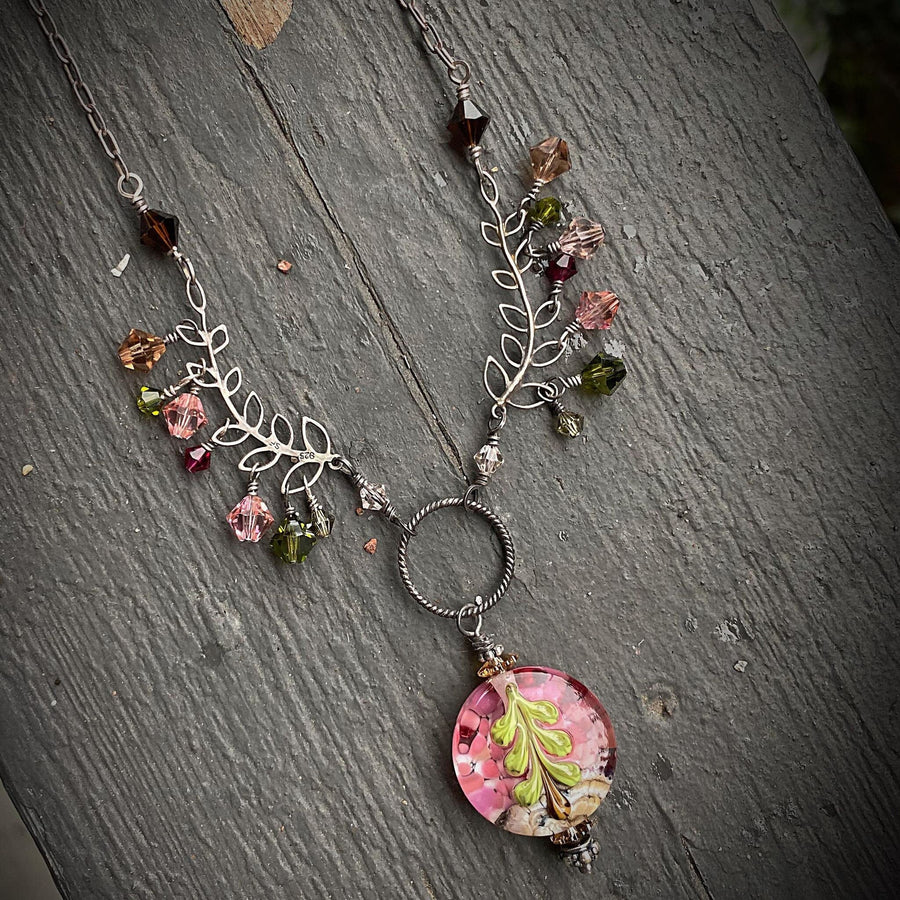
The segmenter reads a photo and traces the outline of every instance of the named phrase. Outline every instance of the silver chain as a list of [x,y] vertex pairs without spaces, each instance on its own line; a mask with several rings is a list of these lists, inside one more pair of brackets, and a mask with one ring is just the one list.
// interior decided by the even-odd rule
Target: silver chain
[[410,13],[420,28],[424,42],[428,50],[439,58],[447,68],[448,76],[458,89],[466,87],[470,81],[471,71],[468,62],[453,55],[432,23],[427,20],[417,5],[415,0],[397,0],[399,6]]

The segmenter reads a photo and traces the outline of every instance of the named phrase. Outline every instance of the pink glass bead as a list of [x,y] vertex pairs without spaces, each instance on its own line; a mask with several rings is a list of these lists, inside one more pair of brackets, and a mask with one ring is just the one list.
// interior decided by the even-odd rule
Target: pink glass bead
[[575,217],[558,240],[562,252],[579,259],[586,260],[593,256],[605,239],[604,229],[600,224],[583,217]]
[[192,393],[188,392],[179,395],[163,407],[162,414],[167,426],[170,435],[182,439],[188,439],[200,428],[207,424],[208,420],[201,401],[199,397]]
[[[609,791],[616,764],[616,742],[611,722],[602,704],[586,687],[566,674],[553,669],[528,666],[501,673],[483,682],[470,694],[459,714],[453,734],[453,761],[461,787],[476,810],[495,825],[511,832],[531,836],[547,836],[563,832],[585,820],[596,810]],[[521,802],[523,791],[530,793],[535,801],[526,806]]]
[[211,451],[202,445],[198,445],[186,448],[184,455],[184,465],[186,470],[191,473],[197,473],[209,469],[211,460]]
[[610,291],[587,291],[582,293],[580,300],[575,312],[575,320],[584,330],[609,329],[618,310],[620,301],[617,295]]
[[259,541],[265,532],[274,523],[274,518],[264,501],[254,494],[248,494],[241,500],[227,516],[227,521],[238,540],[243,542],[247,541],[255,543]]
[[564,282],[576,274],[577,270],[574,259],[571,256],[563,254],[555,258],[548,264],[547,273],[551,281],[556,282]]

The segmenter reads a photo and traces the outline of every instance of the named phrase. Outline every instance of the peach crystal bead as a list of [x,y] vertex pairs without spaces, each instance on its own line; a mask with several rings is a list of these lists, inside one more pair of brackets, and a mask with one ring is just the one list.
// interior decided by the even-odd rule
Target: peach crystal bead
[[584,217],[576,217],[570,223],[558,241],[561,252],[578,259],[585,260],[593,256],[596,251],[604,241],[605,235],[602,225]]
[[169,433],[174,437],[182,439],[189,439],[198,430],[207,424],[208,419],[206,415],[200,398],[191,392],[180,394],[162,409],[162,415],[166,423]]
[[584,330],[609,329],[619,308],[619,297],[611,291],[584,291],[575,312],[575,320]]
[[571,169],[567,142],[557,137],[549,137],[529,150],[533,175],[535,180],[547,183]]
[[235,535],[239,541],[257,543],[274,522],[274,518],[264,501],[254,494],[247,494],[229,513],[226,518]]

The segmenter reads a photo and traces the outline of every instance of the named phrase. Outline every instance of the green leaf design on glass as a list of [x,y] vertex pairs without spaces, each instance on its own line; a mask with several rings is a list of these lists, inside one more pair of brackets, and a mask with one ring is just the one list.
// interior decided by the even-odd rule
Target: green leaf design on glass
[[514,788],[513,794],[519,804],[528,808],[539,801],[542,792],[546,792],[548,808],[556,818],[566,819],[570,812],[570,804],[558,786],[571,787],[581,781],[582,773],[577,763],[549,758],[566,756],[572,752],[572,740],[567,732],[549,727],[559,720],[561,710],[550,700],[529,701],[522,696],[515,682],[506,685],[506,708],[504,714],[491,727],[491,738],[502,747],[510,747],[504,758],[504,766],[511,776],[528,776]]

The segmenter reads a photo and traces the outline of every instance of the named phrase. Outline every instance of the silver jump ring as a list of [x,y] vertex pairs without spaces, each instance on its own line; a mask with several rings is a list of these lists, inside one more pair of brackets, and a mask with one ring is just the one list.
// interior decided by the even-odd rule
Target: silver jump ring
[[[125,198],[132,201],[139,197],[143,194],[144,186],[142,179],[134,173],[126,172],[126,174],[119,177],[117,184],[117,189],[120,195]],[[130,192],[127,188],[132,181],[136,188]]]
[[[511,536],[501,518],[493,511],[482,503],[461,497],[451,497],[434,501],[428,504],[412,517],[400,537],[398,552],[398,564],[401,580],[408,593],[421,605],[433,614],[446,618],[455,618],[462,631],[463,618],[478,617],[476,631],[480,626],[480,616],[495,605],[507,591],[514,573],[515,551]],[[410,575],[407,557],[408,545],[418,526],[427,516],[441,509],[461,507],[486,519],[501,542],[503,558],[503,571],[496,589],[490,596],[456,608],[442,606],[425,597],[417,588]]]

